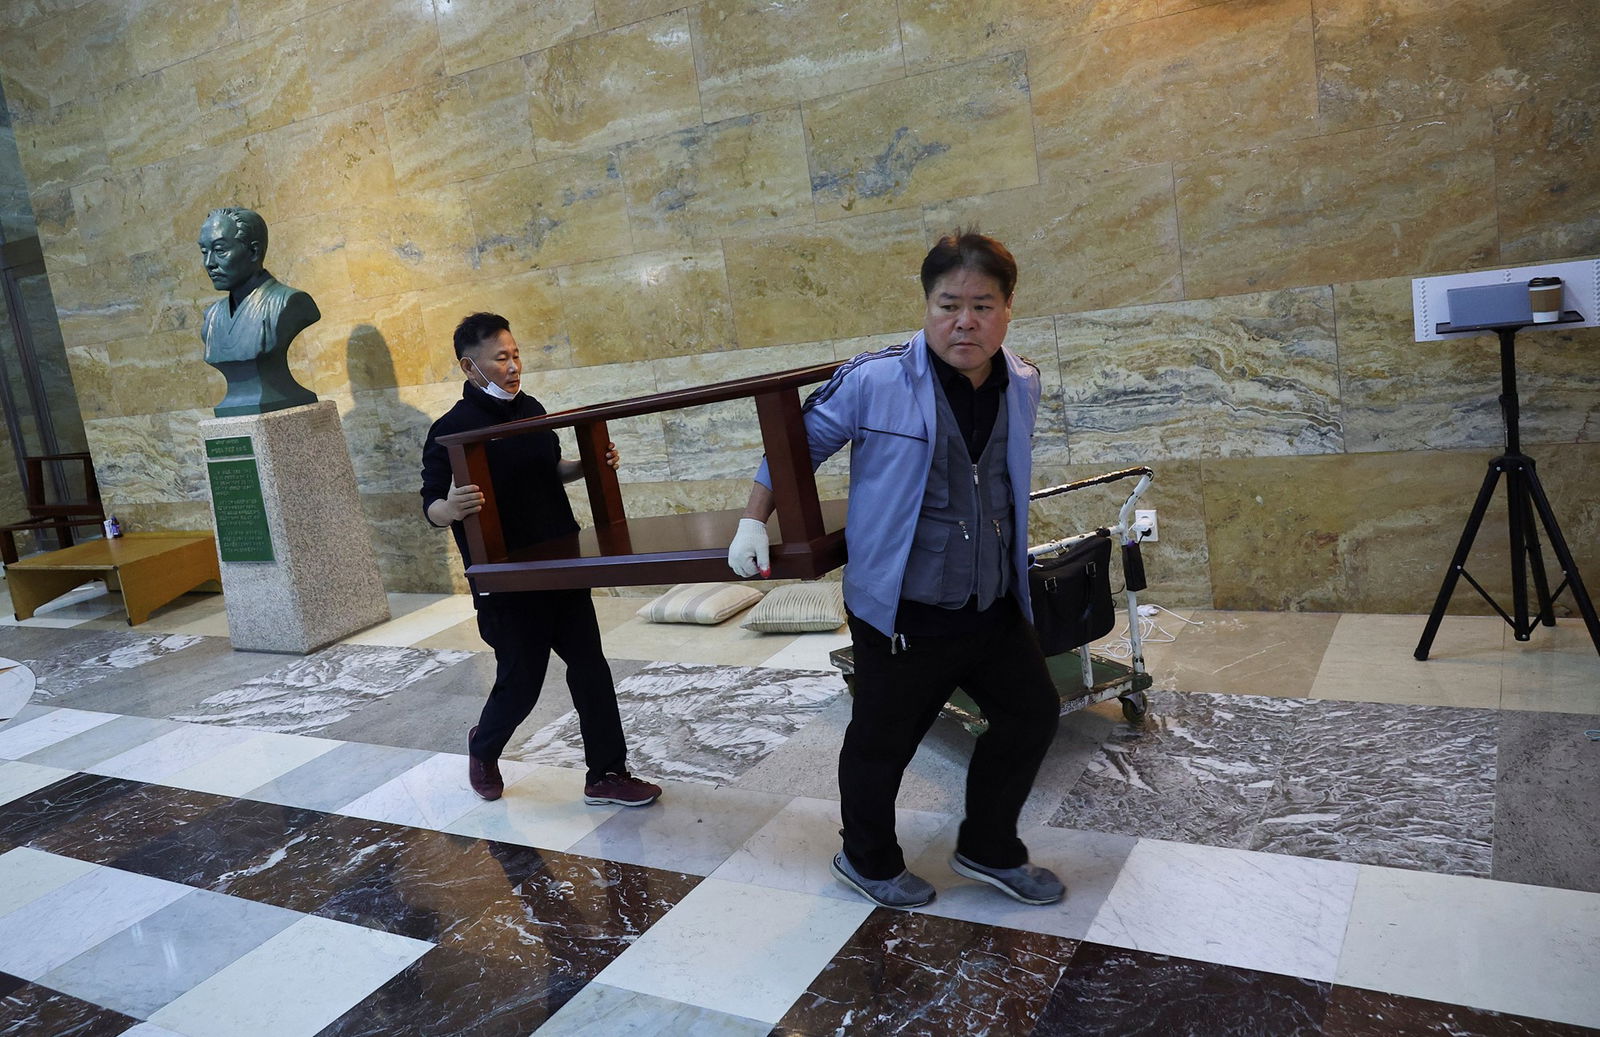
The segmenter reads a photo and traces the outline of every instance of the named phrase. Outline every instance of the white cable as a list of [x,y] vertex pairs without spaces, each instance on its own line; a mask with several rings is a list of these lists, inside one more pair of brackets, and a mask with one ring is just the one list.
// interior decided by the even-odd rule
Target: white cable
[[[1172,643],[1176,640],[1175,634],[1161,626],[1155,617],[1157,613],[1164,612],[1187,624],[1199,626],[1204,623],[1187,619],[1159,605],[1143,604],[1138,607],[1140,637],[1142,644]],[[1101,644],[1097,650],[1108,656],[1119,659],[1129,659],[1132,654],[1132,643],[1129,635],[1130,627],[1125,623],[1121,637]],[[1123,613],[1127,610],[1117,610]]]

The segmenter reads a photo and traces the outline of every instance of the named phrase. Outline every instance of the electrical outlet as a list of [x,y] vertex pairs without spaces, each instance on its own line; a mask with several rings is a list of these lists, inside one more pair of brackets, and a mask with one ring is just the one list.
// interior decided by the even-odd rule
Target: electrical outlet
[[1159,540],[1159,532],[1157,520],[1157,513],[1155,509],[1137,509],[1134,514],[1134,528],[1145,529],[1149,532],[1141,538],[1141,542],[1154,542]]

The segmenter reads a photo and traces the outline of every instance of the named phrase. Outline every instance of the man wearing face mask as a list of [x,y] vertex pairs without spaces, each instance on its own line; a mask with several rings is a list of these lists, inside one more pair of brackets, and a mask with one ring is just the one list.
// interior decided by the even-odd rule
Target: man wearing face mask
[[[661,787],[632,776],[626,768],[626,748],[611,673],[603,652],[594,606],[587,589],[480,593],[473,589],[480,633],[496,654],[497,676],[476,726],[468,733],[469,779],[474,791],[485,800],[499,799],[505,786],[497,764],[500,755],[538,700],[552,650],[567,664],[567,681],[579,720],[586,761],[585,803],[646,807],[661,795]],[[436,527],[450,526],[462,555],[471,564],[462,520],[482,509],[485,497],[478,485],[453,486],[450,462],[438,437],[546,414],[543,404],[520,391],[522,368],[517,345],[504,316],[479,312],[464,318],[454,332],[454,351],[466,380],[461,401],[431,426],[424,445],[421,494],[425,517]],[[563,484],[581,477],[581,462],[561,459],[560,439],[552,429],[489,442],[487,449],[506,546],[510,550],[578,530]],[[606,460],[614,469],[620,460],[612,443]]]

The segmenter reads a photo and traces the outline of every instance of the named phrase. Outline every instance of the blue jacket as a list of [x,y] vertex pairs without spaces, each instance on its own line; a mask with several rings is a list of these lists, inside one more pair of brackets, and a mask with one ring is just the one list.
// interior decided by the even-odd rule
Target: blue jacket
[[[907,343],[854,357],[806,399],[803,410],[813,470],[849,442],[851,446],[849,509],[846,531],[848,561],[842,581],[847,609],[887,636],[892,636],[904,572],[933,462],[938,384],[921,331]],[[1041,390],[1038,368],[1002,346],[1000,353],[1009,373],[1006,401],[1009,430],[1005,459],[1013,494],[1013,593],[1026,616],[1031,620],[1028,586],[1028,493],[1031,486],[1032,440]],[[754,479],[771,489],[767,464],[764,459]]]

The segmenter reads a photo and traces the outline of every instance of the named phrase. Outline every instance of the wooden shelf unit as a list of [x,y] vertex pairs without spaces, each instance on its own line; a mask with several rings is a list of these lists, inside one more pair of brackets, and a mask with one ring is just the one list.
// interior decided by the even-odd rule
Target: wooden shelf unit
[[[736,531],[742,510],[632,518],[626,515],[616,472],[603,462],[609,441],[608,421],[753,397],[775,496],[778,539],[771,546],[772,578],[813,579],[845,563],[845,501],[819,502],[801,410],[800,387],[828,379],[841,364],[837,362],[591,406],[442,437],[457,485],[476,484],[485,492],[485,508],[464,522],[471,561],[466,571],[480,591],[582,588],[728,580],[727,547]],[[595,527],[511,552],[507,551],[488,466],[488,442],[562,426],[574,429]]]

